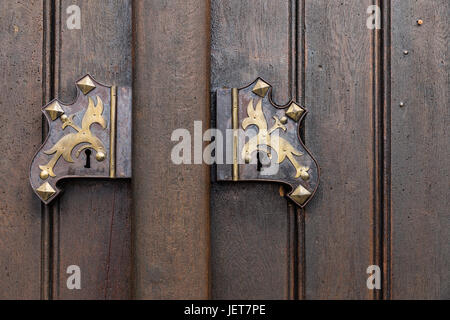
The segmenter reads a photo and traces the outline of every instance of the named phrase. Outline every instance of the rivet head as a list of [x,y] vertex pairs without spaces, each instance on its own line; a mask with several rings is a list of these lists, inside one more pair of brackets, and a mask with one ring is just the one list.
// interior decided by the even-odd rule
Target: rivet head
[[105,160],[106,157],[104,153],[102,152],[98,152],[96,155],[96,160],[100,162]]
[[400,107],[404,107],[405,105],[405,103],[404,102],[400,102],[399,105]]
[[40,177],[43,181],[44,180],[48,179],[49,175],[48,171],[44,170],[42,172],[41,170]]
[[280,120],[280,121],[282,124],[286,124],[288,122],[288,118],[285,116],[283,116]]
[[64,116],[63,114],[60,118],[63,123],[64,123],[68,120],[68,116],[64,114]]
[[301,178],[305,181],[309,180],[310,176],[308,173],[309,172],[303,171],[302,171],[300,175]]
[[408,55],[409,53],[409,51],[408,50],[404,50],[403,53],[404,55]]
[[424,20],[421,19],[417,20],[417,24],[420,25],[424,24],[423,23],[423,21]]

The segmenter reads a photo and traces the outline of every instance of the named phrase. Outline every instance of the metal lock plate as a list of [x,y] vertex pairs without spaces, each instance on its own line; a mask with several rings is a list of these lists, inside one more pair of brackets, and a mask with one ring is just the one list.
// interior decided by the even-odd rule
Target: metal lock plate
[[272,89],[271,85],[259,77],[255,82],[243,88],[221,89],[217,91],[217,129],[226,136],[225,159],[232,159],[223,163],[217,163],[217,181],[267,181],[283,183],[291,187],[287,197],[294,201],[298,206],[303,207],[310,201],[318,188],[319,178],[319,168],[317,162],[306,148],[300,138],[300,124],[307,114],[307,109],[292,101],[284,106],[278,106],[273,102],[271,93]]
[[32,160],[30,175],[31,186],[43,203],[47,204],[54,200],[61,192],[57,185],[58,181],[67,178],[131,178],[132,97],[131,88],[127,87],[106,86],[96,81],[89,74],[76,82],[78,94],[76,101],[72,104],[65,104],[58,100],[53,100],[41,109],[49,124],[49,133],[46,140]]

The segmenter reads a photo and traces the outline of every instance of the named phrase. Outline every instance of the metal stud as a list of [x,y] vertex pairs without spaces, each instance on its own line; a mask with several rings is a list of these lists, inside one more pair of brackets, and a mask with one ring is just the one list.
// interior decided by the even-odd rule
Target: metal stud
[[292,102],[289,108],[286,112],[286,116],[297,122],[301,117],[305,111],[305,109],[304,109],[298,105],[296,103]]
[[45,201],[46,201],[53,196],[56,192],[48,182],[46,182],[38,188],[37,187],[36,191],[41,198]]
[[77,85],[84,95],[86,95],[90,92],[96,88],[96,87],[92,79],[89,75],[88,75],[84,77],[84,78],[77,82]]
[[259,96],[264,98],[266,95],[270,87],[270,85],[263,81],[264,80],[259,79],[253,89],[252,92]]
[[55,101],[49,105],[49,106],[45,108],[45,110],[50,117],[53,122],[65,113],[60,104],[56,101]]
[[297,202],[303,205],[309,198],[311,196],[311,192],[309,191],[301,185],[300,184],[290,196]]

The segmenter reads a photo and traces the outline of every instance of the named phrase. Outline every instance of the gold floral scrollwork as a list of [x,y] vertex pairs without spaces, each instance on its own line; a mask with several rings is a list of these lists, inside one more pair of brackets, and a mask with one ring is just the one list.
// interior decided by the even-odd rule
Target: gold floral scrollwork
[[88,107],[83,117],[81,128],[74,123],[74,119],[75,115],[61,117],[63,131],[68,127],[72,127],[77,133],[70,133],[61,138],[51,149],[44,152],[46,155],[54,155],[46,165],[40,165],[39,167],[41,171],[40,175],[41,179],[45,180],[49,177],[55,177],[54,168],[61,156],[69,163],[73,163],[72,152],[77,145],[84,144],[76,153],[76,157],[78,158],[81,152],[86,149],[92,149],[96,151],[96,157],[97,161],[103,161],[106,157],[106,150],[101,140],[91,133],[91,125],[95,123],[99,124],[105,130],[107,126],[107,122],[102,116],[104,108],[102,100],[97,95],[97,104],[95,105],[91,97],[88,98]]
[[296,157],[304,155],[294,147],[286,140],[278,135],[274,138],[273,133],[278,129],[286,131],[286,118],[279,119],[277,116],[273,116],[274,124],[268,131],[268,124],[262,109],[262,99],[259,99],[254,109],[252,98],[249,103],[247,109],[247,118],[243,119],[242,124],[243,129],[246,130],[251,125],[255,125],[258,129],[258,133],[247,142],[243,147],[241,156],[246,162],[250,162],[252,153],[262,151],[266,153],[270,159],[271,157],[271,149],[275,150],[278,156],[277,163],[280,164],[287,158],[294,167],[296,171],[295,178],[301,178],[306,181],[309,179],[309,168],[301,165],[297,161]]

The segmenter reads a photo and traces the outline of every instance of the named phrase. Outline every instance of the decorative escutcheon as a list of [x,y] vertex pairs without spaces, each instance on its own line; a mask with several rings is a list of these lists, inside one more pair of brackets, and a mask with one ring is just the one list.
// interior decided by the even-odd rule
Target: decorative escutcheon
[[30,175],[31,186],[43,203],[48,204],[56,198],[61,192],[57,185],[60,180],[67,178],[131,178],[132,99],[131,88],[126,87],[107,86],[97,82],[91,75],[87,75],[76,82],[78,95],[75,102],[71,104],[66,104],[58,100],[54,100],[44,106],[42,110],[49,124],[49,132],[46,140],[32,160]]
[[294,201],[298,206],[303,207],[311,200],[318,187],[319,179],[319,169],[316,161],[304,145],[300,137],[300,124],[308,112],[304,107],[293,101],[284,106],[277,106],[272,99],[272,86],[259,77],[254,83],[242,88],[226,88],[218,90],[216,95],[217,107],[217,127],[219,131],[226,134],[225,161],[221,163],[216,159],[217,165],[217,181],[268,181],[282,183],[292,187],[286,196]]

